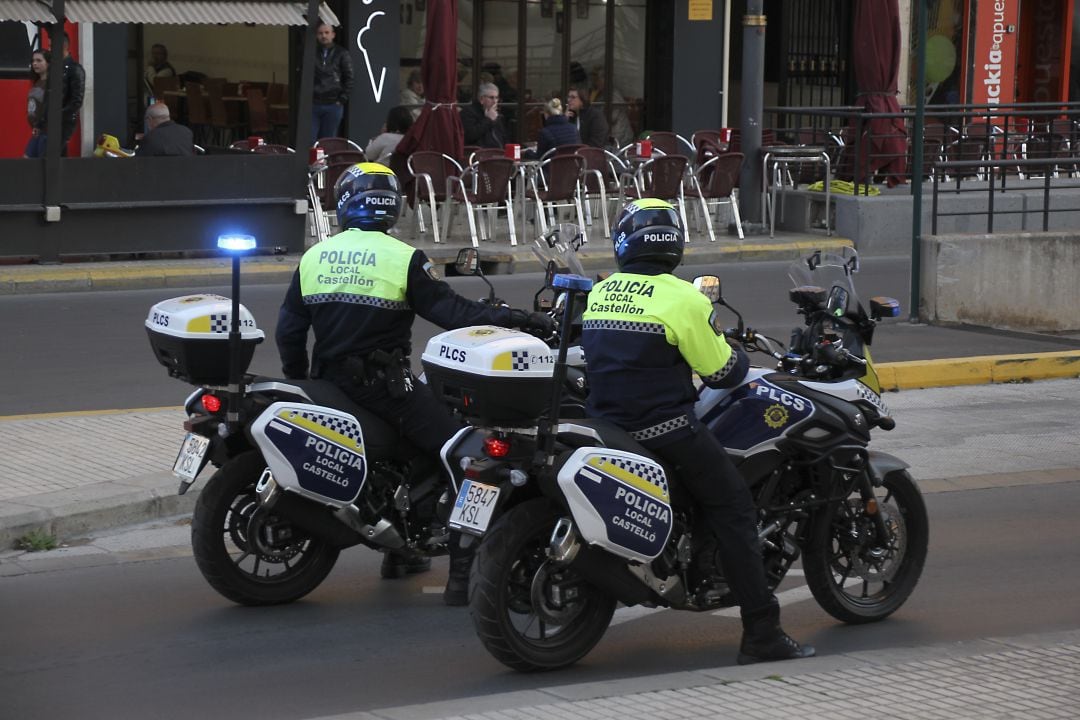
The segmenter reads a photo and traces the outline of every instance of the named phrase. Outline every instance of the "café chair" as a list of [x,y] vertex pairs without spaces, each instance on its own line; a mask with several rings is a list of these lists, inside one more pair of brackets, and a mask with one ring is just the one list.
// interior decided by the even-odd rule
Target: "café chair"
[[422,233],[426,232],[424,220],[424,204],[429,208],[433,236],[435,244],[441,242],[438,214],[438,206],[448,201],[448,178],[462,175],[462,167],[458,162],[446,154],[435,151],[418,151],[411,154],[407,161],[408,172],[413,178],[413,196],[416,212],[416,220],[418,232]]
[[268,108],[263,92],[257,88],[249,87],[245,89],[248,108],[248,132],[252,135],[266,136],[272,133],[273,128],[270,122]]
[[209,119],[206,98],[203,87],[200,83],[188,82],[185,85],[185,92],[187,112],[187,125],[192,131],[194,136],[203,144],[210,140],[209,131]]
[[574,153],[584,160],[582,180],[583,197],[587,223],[591,226],[593,221],[591,205],[595,199],[599,200],[605,234],[610,231],[608,203],[618,197],[619,174],[627,169],[615,154],[603,149],[592,147],[582,147]]
[[549,213],[551,226],[558,224],[558,208],[568,207],[576,209],[578,225],[584,234],[587,230],[582,204],[582,176],[585,170],[585,159],[578,155],[561,155],[542,161],[538,169],[531,177],[530,199],[534,200],[541,233],[546,235],[549,225]]
[[346,138],[340,137],[326,137],[318,139],[314,144],[314,147],[321,147],[328,156],[334,153],[345,151],[352,151],[363,152],[363,149],[356,143]]
[[712,209],[716,209],[725,204],[730,205],[739,239],[744,239],[737,197],[739,178],[744,159],[743,153],[723,153],[710,159],[696,170],[696,181],[693,185],[693,191],[700,200],[710,241],[715,242],[715,236],[712,219]]
[[[513,205],[512,182],[518,172],[515,162],[505,157],[492,157],[479,160],[464,169],[460,177],[449,177],[447,181],[448,202],[444,204],[444,225],[448,236],[456,204],[464,205],[469,223],[473,247],[479,247],[479,239],[490,240],[492,220],[500,209],[505,207],[511,246],[517,245]],[[482,210],[488,210],[488,223],[483,222]]]

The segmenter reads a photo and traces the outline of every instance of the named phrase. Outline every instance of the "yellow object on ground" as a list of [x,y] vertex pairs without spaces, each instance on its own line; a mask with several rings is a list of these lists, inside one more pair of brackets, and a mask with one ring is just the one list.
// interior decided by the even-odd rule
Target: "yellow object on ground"
[[[832,194],[839,194],[854,195],[854,182],[843,180],[831,180],[829,189]],[[872,196],[880,195],[880,191],[877,187],[863,183],[859,187],[859,195],[865,194]],[[825,191],[824,181],[817,181],[807,186],[807,189],[813,191]]]

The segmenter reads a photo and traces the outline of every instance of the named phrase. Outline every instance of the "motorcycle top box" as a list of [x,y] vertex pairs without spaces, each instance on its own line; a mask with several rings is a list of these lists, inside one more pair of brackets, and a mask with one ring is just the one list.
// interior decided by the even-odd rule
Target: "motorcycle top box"
[[475,326],[449,331],[435,336],[429,341],[421,358],[428,383],[437,396],[470,420],[486,426],[507,427],[523,427],[533,425],[549,404],[554,363],[554,352],[542,341],[524,332],[493,326]]
[[[168,369],[169,374],[194,385],[223,386],[228,384],[229,362],[229,333],[231,325],[231,299],[215,294],[196,294],[164,300],[152,306],[145,322],[151,346],[159,362]],[[265,336],[262,330],[258,329],[251,313],[241,304],[239,316],[241,339],[240,363],[242,372],[246,370],[252,359],[256,345],[262,342]]]

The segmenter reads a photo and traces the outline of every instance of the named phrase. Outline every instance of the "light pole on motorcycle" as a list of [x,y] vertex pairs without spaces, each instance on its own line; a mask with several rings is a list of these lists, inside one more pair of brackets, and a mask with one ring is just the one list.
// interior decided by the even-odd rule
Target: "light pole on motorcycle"
[[560,337],[557,355],[553,370],[551,396],[548,412],[541,420],[539,427],[539,456],[549,472],[554,463],[554,443],[559,412],[562,404],[563,388],[567,372],[566,362],[576,303],[579,296],[587,295],[593,285],[593,280],[576,274],[557,274],[552,279],[552,288],[565,291],[567,298],[563,310],[563,316],[559,326]]
[[240,288],[240,256],[256,248],[256,240],[252,235],[236,234],[218,236],[217,247],[232,254],[232,300],[230,330],[228,338],[229,350],[228,400],[226,419],[228,431],[234,431],[239,421],[241,370],[241,359],[240,304],[239,298]]

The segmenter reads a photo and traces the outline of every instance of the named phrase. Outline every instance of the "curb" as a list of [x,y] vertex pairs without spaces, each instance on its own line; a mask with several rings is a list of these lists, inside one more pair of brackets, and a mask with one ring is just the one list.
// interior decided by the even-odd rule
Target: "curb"
[[6,501],[0,507],[0,552],[11,549],[19,538],[34,530],[66,541],[95,531],[193,512],[199,493],[197,487],[182,496],[176,495],[173,478],[163,473],[119,482],[101,483]]
[[[156,260],[46,265],[0,266],[0,296],[59,292],[216,286],[229,284],[231,277],[231,260],[227,258],[212,258],[203,260]],[[697,264],[771,260],[795,260],[809,252],[852,246],[852,242],[846,238],[824,237],[820,239],[774,242],[692,242],[685,248],[686,264]],[[242,281],[246,284],[279,284],[289,282],[299,263],[300,255],[249,257],[242,262]],[[511,274],[515,272],[538,272],[544,269],[528,244],[514,248],[494,249],[479,248],[485,274]],[[610,251],[605,243],[601,249],[580,251],[579,257],[585,270],[612,269],[614,262]],[[436,266],[442,266],[443,275],[453,275],[452,266],[461,247],[421,247]]]
[[1080,377],[1080,350],[1008,355],[983,356],[884,363],[875,366],[882,389],[889,391],[965,385],[1025,382],[1048,379]]

